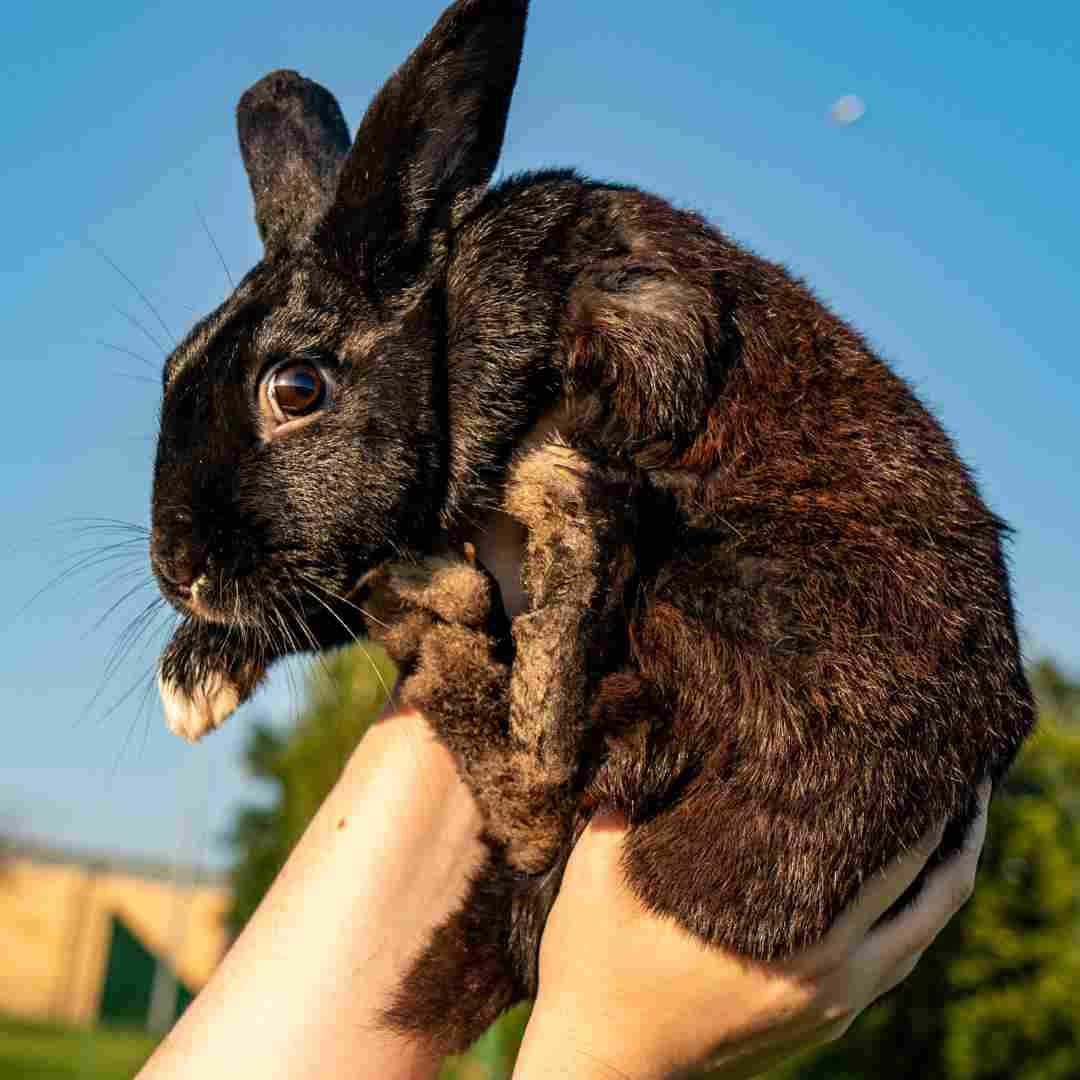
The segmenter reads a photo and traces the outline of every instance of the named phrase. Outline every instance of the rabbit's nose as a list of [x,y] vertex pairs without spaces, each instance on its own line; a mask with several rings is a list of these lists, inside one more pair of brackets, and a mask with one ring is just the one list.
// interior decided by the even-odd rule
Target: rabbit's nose
[[185,598],[190,596],[193,584],[203,575],[207,560],[206,550],[200,546],[184,542],[178,542],[166,553],[155,553],[155,567],[163,580]]

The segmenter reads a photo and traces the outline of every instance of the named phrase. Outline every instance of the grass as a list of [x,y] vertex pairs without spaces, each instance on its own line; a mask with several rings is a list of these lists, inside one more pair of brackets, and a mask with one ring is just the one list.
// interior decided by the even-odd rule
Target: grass
[[[157,1043],[154,1038],[138,1030],[103,1027],[83,1029],[55,1023],[0,1016],[0,1080],[132,1080]],[[440,1074],[440,1080],[504,1080],[511,1075],[517,1048],[528,1016],[527,1007],[520,1007],[505,1017],[475,1045],[469,1054],[448,1061]]]
[[149,1056],[157,1040],[143,1032],[122,1029],[102,1028],[85,1030],[52,1023],[0,1017],[0,1080],[130,1080]]
[[512,1073],[519,1045],[529,1016],[530,1006],[522,1004],[506,1013],[464,1056],[450,1059],[444,1064],[438,1080],[509,1080]]

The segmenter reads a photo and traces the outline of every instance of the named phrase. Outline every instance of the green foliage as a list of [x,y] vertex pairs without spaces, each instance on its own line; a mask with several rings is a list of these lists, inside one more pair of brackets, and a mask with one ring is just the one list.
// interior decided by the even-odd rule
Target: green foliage
[[236,856],[233,872],[233,903],[229,919],[237,931],[247,922],[316,811],[334,785],[357,742],[386,704],[386,688],[394,685],[394,667],[381,651],[362,645],[328,654],[310,667],[307,682],[307,704],[293,731],[284,734],[264,724],[255,725],[246,749],[247,770],[273,787],[273,801],[267,806],[245,806],[238,811],[228,838]]
[[[359,646],[334,653],[310,668],[307,684],[308,703],[294,730],[284,735],[264,725],[255,726],[247,747],[248,770],[275,788],[271,805],[243,807],[238,813],[229,837],[237,856],[233,871],[234,893],[231,920],[237,931],[252,914],[310,820],[335,783],[357,742],[382,709],[386,699],[385,687],[393,685],[394,667],[381,651]],[[528,1015],[527,1007],[509,1011],[468,1053],[445,1062],[439,1080],[496,1080],[510,1076]]]
[[959,1080],[1063,1080],[1080,1075],[1080,723],[1080,696],[1051,669],[1041,667],[1035,672],[1041,701],[1041,727],[994,807],[977,897],[965,913],[963,947],[951,965],[950,1024],[943,1052],[952,1076]]
[[468,1053],[447,1060],[440,1071],[439,1080],[508,1080],[511,1076],[530,1012],[530,1005],[524,1004],[510,1010],[481,1037]]
[[[948,926],[905,985],[865,1013],[842,1041],[771,1072],[771,1080],[1057,1080],[1080,1076],[1080,687],[1049,662],[1041,662],[1030,672],[1040,700],[1040,733],[1026,748],[991,807],[989,833],[975,897]],[[383,697],[369,659],[358,650],[348,650],[311,670],[308,709],[288,737],[261,726],[252,735],[247,754],[252,772],[276,786],[272,806],[241,810],[232,833],[237,853],[235,923],[243,924],[337,777],[361,734],[382,706]],[[439,1080],[499,1080],[509,1077],[528,1013],[520,1008],[505,1016],[467,1055],[446,1064]],[[382,681],[390,682],[390,664],[377,656]]]
[[143,1032],[104,1027],[85,1030],[53,1023],[33,1022],[0,1016],[0,1080],[130,1080],[148,1058],[157,1040]]

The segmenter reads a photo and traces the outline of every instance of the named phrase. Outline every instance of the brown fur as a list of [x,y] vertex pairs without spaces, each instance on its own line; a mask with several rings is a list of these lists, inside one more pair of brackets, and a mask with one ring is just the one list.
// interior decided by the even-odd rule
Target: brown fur
[[[589,182],[565,170],[523,175],[486,188],[497,158],[524,33],[525,0],[458,0],[374,100],[348,153],[332,97],[293,73],[269,75],[242,100],[240,126],[267,257],[178,348],[167,365],[155,481],[152,556],[162,589],[186,616],[160,664],[181,731],[208,685],[245,697],[275,655],[342,643],[366,628],[403,664],[402,702],[420,708],[456,758],[485,815],[490,855],[463,910],[438,929],[387,1017],[450,1048],[466,1045],[505,1005],[535,990],[538,940],[576,835],[596,807],[613,806],[629,819],[624,866],[637,896],[705,941],[766,962],[817,941],[862,884],[941,820],[950,822],[940,854],[953,850],[973,817],[978,782],[1001,776],[1033,723],[1001,545],[1003,532],[938,423],[857,334],[779,267],[745,252],[699,218],[638,190]],[[265,371],[300,354],[333,386],[320,410],[283,436],[251,425]],[[523,538],[523,608],[509,618],[492,575],[460,545],[477,523],[512,518]]]
[[[531,607],[512,621],[516,650],[505,700],[492,701],[493,715],[509,717],[509,731],[478,745],[465,735],[466,774],[485,808],[499,852],[494,865],[532,874],[547,897],[584,815],[601,804],[621,809],[632,823],[625,866],[641,900],[710,941],[767,961],[817,941],[863,881],[944,817],[953,822],[942,851],[955,848],[974,810],[974,788],[983,775],[999,776],[1032,721],[1000,550],[1001,524],[985,508],[936,422],[854,333],[779,269],[740,251],[693,217],[636,192],[596,191],[583,231],[593,244],[597,219],[611,221],[628,249],[680,249],[677,272],[665,265],[659,285],[627,253],[623,278],[609,255],[595,273],[585,253],[559,330],[571,420],[510,467],[503,506],[529,529],[523,575]],[[453,746],[459,737],[458,659],[405,688]],[[435,991],[410,981],[394,1014],[401,1022]],[[538,937],[517,936],[519,974],[532,972]],[[516,903],[538,935],[544,918],[521,899]],[[714,283],[706,312],[694,313],[703,280]],[[426,694],[439,685],[438,706]]]

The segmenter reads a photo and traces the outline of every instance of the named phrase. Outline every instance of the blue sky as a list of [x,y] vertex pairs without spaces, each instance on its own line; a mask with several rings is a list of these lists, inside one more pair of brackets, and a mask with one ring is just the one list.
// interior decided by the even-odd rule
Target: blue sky
[[[599,177],[640,184],[694,209],[763,255],[784,262],[864,333],[937,411],[980,478],[987,499],[1017,530],[1013,551],[1015,589],[1029,655],[1049,653],[1080,672],[1077,319],[1080,291],[1080,131],[1075,114],[1080,77],[1080,9],[1071,4],[1022,5],[988,2],[851,4],[751,3],[536,0],[501,170],[568,164]],[[5,18],[4,252],[0,263],[11,396],[0,432],[0,499],[7,600],[0,609],[0,713],[8,731],[0,763],[0,828],[66,845],[220,861],[218,840],[237,801],[261,794],[243,775],[240,754],[253,713],[285,721],[297,700],[284,675],[214,738],[193,750],[164,732],[156,699],[110,706],[152,661],[153,648],[126,665],[94,703],[109,649],[137,607],[138,593],[99,629],[94,623],[139,575],[101,587],[78,575],[25,605],[85,543],[63,522],[90,515],[146,523],[162,348],[229,290],[203,219],[236,279],[258,259],[259,248],[233,128],[233,103],[248,85],[274,67],[294,67],[334,89],[353,127],[373,92],[438,15],[438,4],[248,3],[103,3],[90,6],[17,5]],[[866,100],[867,114],[850,128],[828,122],[829,103],[850,92]],[[158,307],[168,332],[99,251],[115,262]]]

